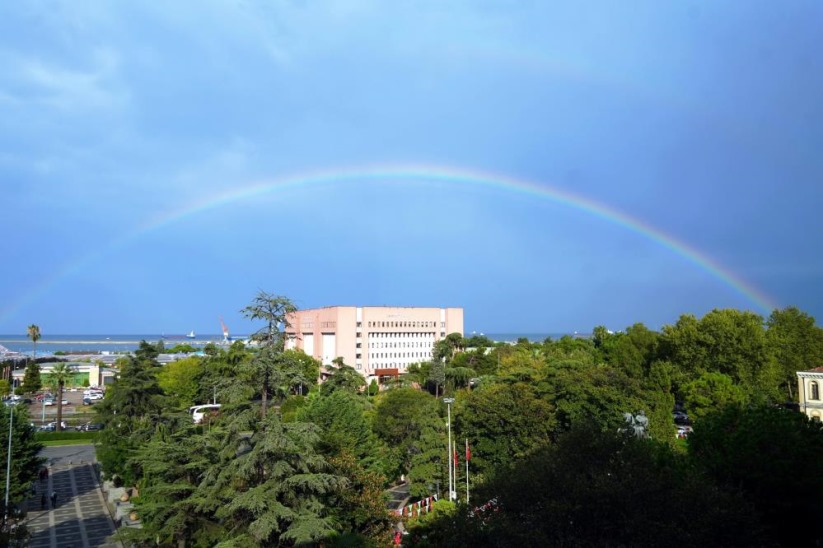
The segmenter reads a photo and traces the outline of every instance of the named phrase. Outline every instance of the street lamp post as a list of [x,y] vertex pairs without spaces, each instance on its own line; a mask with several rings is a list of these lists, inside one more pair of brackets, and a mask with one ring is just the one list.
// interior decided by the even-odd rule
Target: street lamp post
[[7,459],[6,479],[5,506],[4,526],[8,523],[9,507],[10,477],[11,456],[12,440],[13,415],[14,405],[10,405],[9,433],[8,436]]
[[[454,488],[452,468],[452,454],[451,431],[451,424],[450,409],[451,405],[456,400],[453,398],[444,398],[443,402],[447,404],[447,412],[448,420],[447,424],[448,436],[447,460],[449,473],[449,485],[448,489],[449,493],[449,500],[453,500],[456,498]],[[456,476],[456,470],[454,470],[454,476]]]

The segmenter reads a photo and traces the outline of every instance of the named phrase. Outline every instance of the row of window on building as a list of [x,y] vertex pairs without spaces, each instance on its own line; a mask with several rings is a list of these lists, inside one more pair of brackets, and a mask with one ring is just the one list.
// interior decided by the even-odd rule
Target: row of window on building
[[[369,348],[431,348],[432,345],[430,343],[415,341],[409,342],[369,342]],[[359,348],[360,343],[357,343]]]
[[432,355],[431,352],[404,352],[386,353],[380,352],[382,353],[370,353],[369,356],[371,360],[378,359],[405,358],[431,358]]
[[[380,327],[385,328],[436,328],[437,326],[435,321],[369,321],[367,324],[369,328],[376,328]],[[445,322],[440,322],[440,327],[445,329]],[[358,322],[358,327],[360,327],[360,322]]]
[[385,332],[368,332],[368,338],[391,338],[395,339],[400,338],[414,338],[418,339],[420,338],[435,339],[435,332],[401,332],[397,333]]

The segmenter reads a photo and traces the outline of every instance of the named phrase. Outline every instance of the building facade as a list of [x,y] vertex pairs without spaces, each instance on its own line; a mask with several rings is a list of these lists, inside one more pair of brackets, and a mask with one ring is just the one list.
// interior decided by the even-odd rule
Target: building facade
[[286,348],[298,348],[319,360],[325,365],[330,365],[338,356],[366,377],[375,375],[375,370],[396,369],[401,373],[411,364],[430,360],[435,342],[454,332],[463,334],[463,308],[383,307],[364,307],[334,306],[299,311],[288,317]]
[[819,367],[808,371],[803,371],[797,372],[798,380],[799,407],[801,412],[805,413],[810,419],[819,421],[823,420],[823,392],[823,367]]

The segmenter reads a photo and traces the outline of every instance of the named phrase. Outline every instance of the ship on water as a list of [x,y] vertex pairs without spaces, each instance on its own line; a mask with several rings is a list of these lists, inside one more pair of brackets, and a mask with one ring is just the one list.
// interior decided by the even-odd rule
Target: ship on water
[[196,337],[196,335],[193,329],[192,332],[191,330],[187,336],[186,334],[186,338],[191,339],[195,339]]

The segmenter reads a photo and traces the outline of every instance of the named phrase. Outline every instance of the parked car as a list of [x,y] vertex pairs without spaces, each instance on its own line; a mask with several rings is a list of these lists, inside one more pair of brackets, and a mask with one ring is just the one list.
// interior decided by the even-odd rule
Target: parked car
[[46,399],[44,400],[43,401],[43,405],[47,406],[51,406],[55,404],[53,399]]
[[677,411],[673,413],[673,419],[676,424],[686,424],[690,421],[687,413],[681,411]]
[[102,430],[104,425],[101,423],[96,423],[88,422],[76,426],[75,429],[79,431],[84,431],[89,432]]

